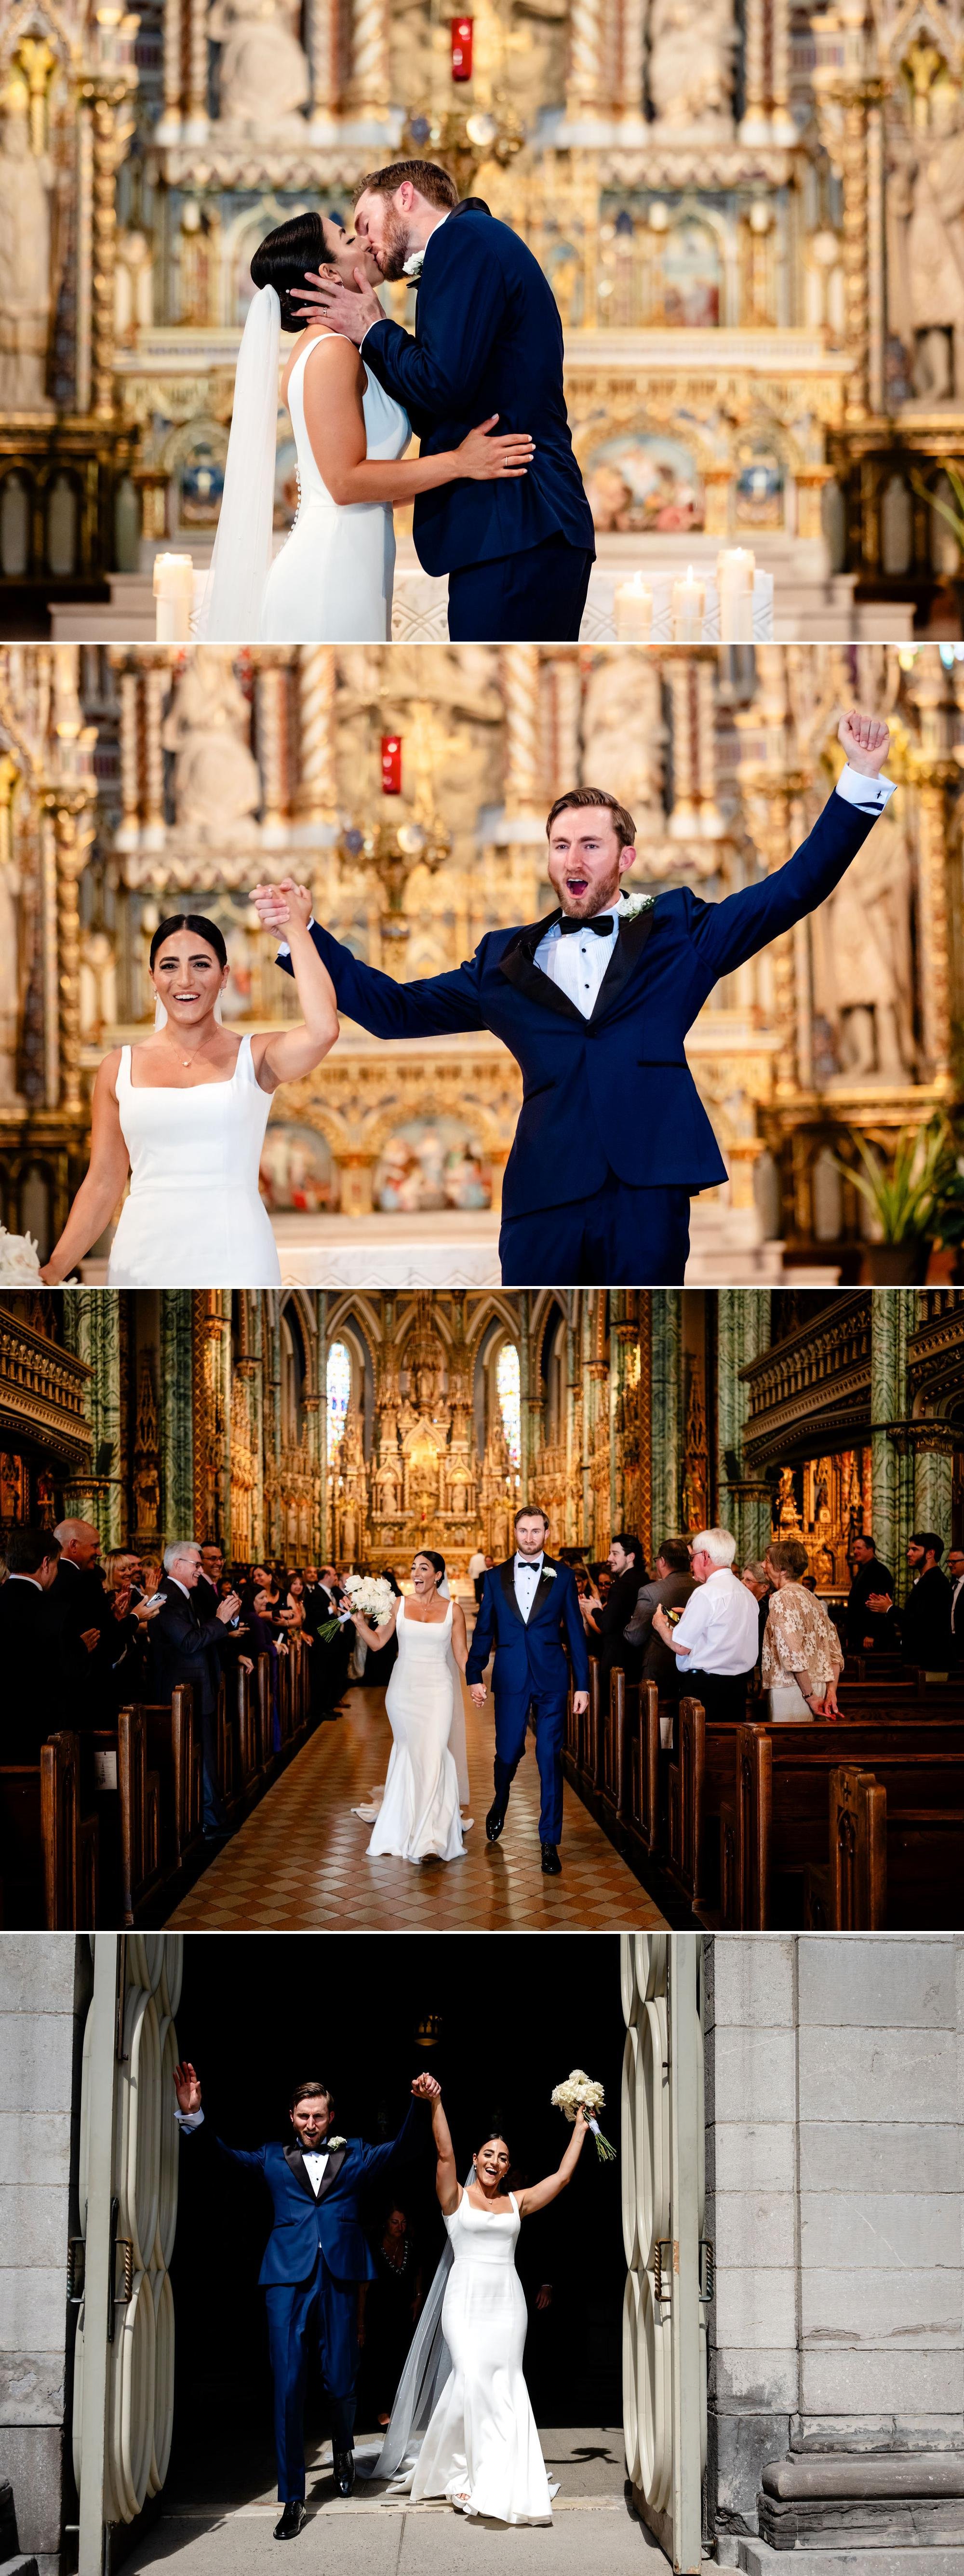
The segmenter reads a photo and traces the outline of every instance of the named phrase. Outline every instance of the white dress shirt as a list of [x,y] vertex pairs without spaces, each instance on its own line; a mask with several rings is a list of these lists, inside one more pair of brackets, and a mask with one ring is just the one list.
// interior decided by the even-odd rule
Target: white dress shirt
[[678,1657],[681,1676],[697,1671],[729,1677],[747,1672],[756,1664],[759,1648],[758,1603],[730,1568],[718,1568],[692,1592],[674,1632],[674,1646],[684,1645],[687,1653]]
[[538,1559],[523,1558],[517,1553],[514,1562],[514,1587],[516,1600],[524,1621],[528,1619],[543,1566],[543,1555],[541,1551]]
[[951,1622],[952,1634],[957,1634],[957,1613],[959,1600],[964,1588],[964,1575],[958,1577],[953,1587],[951,1609]]
[[[313,2151],[302,2149],[302,2159],[316,2197],[326,2170],[329,2156],[329,2150]],[[185,2114],[175,2109],[175,2118],[180,2128],[188,2134],[203,2126],[204,2116],[203,2107],[193,2112]]]

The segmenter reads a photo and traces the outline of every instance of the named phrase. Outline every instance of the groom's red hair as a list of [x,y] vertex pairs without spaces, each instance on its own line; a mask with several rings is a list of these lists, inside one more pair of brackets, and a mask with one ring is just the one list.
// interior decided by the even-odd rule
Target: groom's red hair
[[550,809],[546,825],[547,838],[556,819],[565,810],[603,808],[611,813],[618,842],[622,848],[636,845],[636,828],[632,816],[611,792],[586,786],[577,788],[557,798]]
[[431,205],[450,210],[458,203],[458,190],[447,172],[439,165],[417,158],[399,160],[365,176],[355,190],[354,201],[356,205],[363,194],[370,192],[391,196],[407,180]]

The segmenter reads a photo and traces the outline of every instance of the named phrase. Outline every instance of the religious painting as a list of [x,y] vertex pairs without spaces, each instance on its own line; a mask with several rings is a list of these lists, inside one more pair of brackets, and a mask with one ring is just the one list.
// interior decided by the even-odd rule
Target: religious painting
[[609,441],[596,451],[586,476],[586,487],[597,530],[649,533],[682,533],[702,528],[704,519],[703,495],[692,455],[682,441],[645,432]]
[[710,226],[690,217],[672,225],[666,233],[662,265],[664,323],[677,327],[702,328],[718,326],[721,318],[722,258],[718,241]]
[[25,1462],[17,1453],[2,1452],[0,1456],[0,1523],[21,1522],[26,1518],[27,1486]]
[[338,1203],[338,1178],[326,1139],[309,1126],[293,1122],[279,1121],[268,1126],[262,1151],[259,1178],[262,1197],[270,1211],[314,1215],[333,1209]]
[[408,1214],[448,1208],[479,1210],[491,1205],[491,1173],[485,1153],[467,1125],[456,1119],[443,1117],[404,1122],[387,1141],[374,1175],[373,1194],[376,1207],[385,1213]]
[[178,492],[179,524],[185,528],[213,529],[217,521],[223,489],[224,465],[207,441],[200,440],[181,463]]
[[784,517],[784,478],[780,461],[773,452],[763,447],[754,448],[742,457],[735,487],[736,520],[739,527],[761,530],[782,528]]

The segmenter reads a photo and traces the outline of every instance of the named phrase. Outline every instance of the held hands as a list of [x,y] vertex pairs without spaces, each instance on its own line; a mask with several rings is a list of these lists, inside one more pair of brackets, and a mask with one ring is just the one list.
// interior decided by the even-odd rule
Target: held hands
[[251,899],[263,928],[269,931],[289,934],[292,924],[306,929],[312,910],[311,890],[289,877],[276,884],[260,884],[252,890]]
[[362,268],[358,266],[353,273],[360,293],[346,287],[337,274],[306,272],[305,290],[292,292],[292,301],[306,327],[319,322],[359,346],[367,330],[385,317],[382,307]]
[[484,1706],[487,1694],[485,1684],[482,1680],[469,1686],[470,1696],[474,1704],[480,1708]]
[[853,707],[841,720],[838,730],[838,737],[850,766],[861,774],[877,777],[887,756],[890,740],[889,728],[885,721],[862,713]]
[[411,2092],[414,2099],[432,2102],[441,2098],[441,2087],[439,2081],[425,2071],[412,2080]]
[[500,415],[493,415],[468,434],[454,451],[464,478],[475,480],[498,479],[517,479],[526,472],[535,450],[529,433],[504,433],[492,437]]
[[174,2073],[174,2083],[179,2110],[186,2115],[196,2112],[201,2106],[201,2086],[194,2067],[188,2060],[176,2066]]

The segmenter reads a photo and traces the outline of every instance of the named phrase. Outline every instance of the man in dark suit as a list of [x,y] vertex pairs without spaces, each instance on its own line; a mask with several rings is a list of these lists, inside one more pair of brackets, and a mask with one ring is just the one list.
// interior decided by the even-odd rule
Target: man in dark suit
[[647,1571],[641,1542],[634,1534],[619,1531],[611,1539],[607,1563],[613,1580],[604,1603],[594,1586],[580,1601],[588,1652],[598,1660],[603,1709],[608,1708],[610,1677],[613,1666],[621,1666],[632,1683],[639,1679],[641,1658],[634,1639],[627,1642],[628,1623],[641,1588],[646,1582]]
[[230,1593],[208,1617],[194,1603],[201,1570],[201,1550],[194,1542],[176,1542],[164,1552],[164,1605],[152,1622],[150,1633],[150,1689],[153,1702],[167,1701],[176,1685],[191,1684],[196,1712],[200,1717],[203,1755],[203,1832],[207,1841],[222,1839],[228,1830],[217,1778],[216,1720],[219,1678],[219,1651],[224,1630],[241,1606],[237,1594]]
[[950,1617],[953,1659],[954,1666],[959,1667],[964,1658],[964,1548],[953,1547],[948,1551],[947,1568],[952,1590]]
[[348,1598],[339,1582],[335,1567],[330,1564],[321,1567],[318,1582],[312,1588],[311,1596],[305,1595],[306,1627],[312,1638],[310,1673],[313,1715],[320,1721],[334,1720],[340,1713],[339,1704],[345,1689],[355,1638],[354,1628],[348,1622],[333,1639],[320,1638],[318,1630],[329,1624],[341,1609],[348,1606]]
[[[899,1633],[894,1602],[894,1581],[891,1572],[877,1557],[873,1535],[865,1534],[854,1539],[852,1553],[853,1576],[845,1613],[846,1643],[852,1654],[884,1651],[897,1652],[899,1644]],[[872,1594],[878,1602],[886,1598],[887,1608],[869,1606]]]
[[665,1612],[682,1609],[695,1588],[687,1542],[681,1538],[666,1538],[659,1546],[653,1578],[641,1584],[633,1612],[626,1628],[626,1637],[642,1654],[642,1679],[656,1681],[660,1698],[675,1699],[679,1692],[677,1659],[652,1628],[654,1612],[659,1609]]
[[193,2066],[188,2061],[174,2070],[178,2123],[186,2134],[199,2130],[220,2156],[242,2170],[262,2176],[273,2198],[274,2221],[258,2277],[265,2290],[273,2381],[279,2500],[284,2509],[274,2537],[296,2537],[306,2519],[303,2414],[309,2352],[316,2349],[331,2405],[335,2484],[341,2495],[350,2496],[354,2486],[353,2434],[358,2354],[358,2285],[376,2278],[376,2267],[362,2226],[361,2199],[374,2177],[394,2161],[417,2156],[425,2136],[420,2106],[439,2095],[439,2082],[425,2074],[414,2079],[408,2113],[397,2138],[377,2146],[335,2135],[331,2091],[316,2079],[295,2086],[288,2109],[295,2141],[288,2147],[272,2141],[253,2149],[234,2149],[205,2131],[200,2082]]
[[494,1645],[495,1655],[492,1683],[495,1706],[495,1798],[485,1821],[488,1841],[497,1841],[504,1826],[512,1780],[524,1752],[530,1712],[534,1715],[536,1750],[542,1793],[539,1831],[543,1874],[561,1875],[558,1848],[562,1826],[562,1750],[569,1676],[564,1645],[568,1645],[575,1691],[574,1708],[580,1714],[588,1704],[588,1659],[576,1585],[570,1568],[545,1554],[548,1521],[540,1507],[523,1507],[515,1519],[516,1554],[486,1576],[465,1672],[474,1703],[483,1707],[487,1693],[482,1675]]
[[[412,1038],[488,1028],[501,1038],[523,1073],[523,1106],[504,1181],[500,1251],[504,1284],[680,1285],[689,1249],[689,1195],[726,1179],[726,1168],[685,1058],[685,1036],[716,983],[812,910],[835,888],[893,790],[878,777],[889,739],[887,724],[853,710],[838,728],[848,763],[804,844],[785,865],[713,904],[684,887],[627,899],[620,882],[635,855],[633,819],[607,790],[585,786],[557,799],[547,820],[548,870],[560,907],[540,923],[485,934],[472,960],[452,971],[404,985],[362,963],[316,922],[311,933],[334,983],[339,1008],[376,1036]],[[283,887],[257,886],[252,896],[265,927],[285,929],[288,897]]]
[[364,350],[364,364],[407,412],[425,455],[453,449],[472,427],[491,422],[494,445],[508,432],[530,432],[536,451],[526,472],[477,483],[464,478],[416,498],[412,530],[420,563],[429,574],[449,576],[448,632],[452,641],[578,641],[595,544],[592,516],[572,448],[563,389],[563,334],[557,306],[544,273],[520,236],[476,204],[461,204],[449,175],[432,163],[407,159],[366,176],[355,204],[355,230],[387,280],[408,276],[419,281],[414,337],[384,315],[376,292],[364,281],[361,295],[319,275],[304,300],[306,318],[320,318]]
[[912,1586],[900,1616],[901,1636],[905,1660],[925,1671],[947,1672],[952,1661],[951,1613],[952,1587],[940,1565],[944,1542],[938,1533],[922,1531],[912,1535],[907,1547],[907,1561],[912,1573]]
[[0,1589],[0,1659],[6,1715],[0,1737],[0,1762],[38,1762],[41,1745],[54,1731],[76,1725],[66,1684],[59,1627],[52,1610],[51,1595],[56,1580],[60,1550],[57,1538],[50,1530],[17,1526],[4,1546],[9,1576]]
[[57,1525],[54,1534],[61,1548],[51,1592],[51,1613],[59,1633],[64,1672],[71,1690],[74,1726],[84,1727],[112,1722],[113,1710],[111,1675],[113,1658],[112,1611],[105,1592],[100,1564],[100,1535],[94,1525],[72,1517]]

